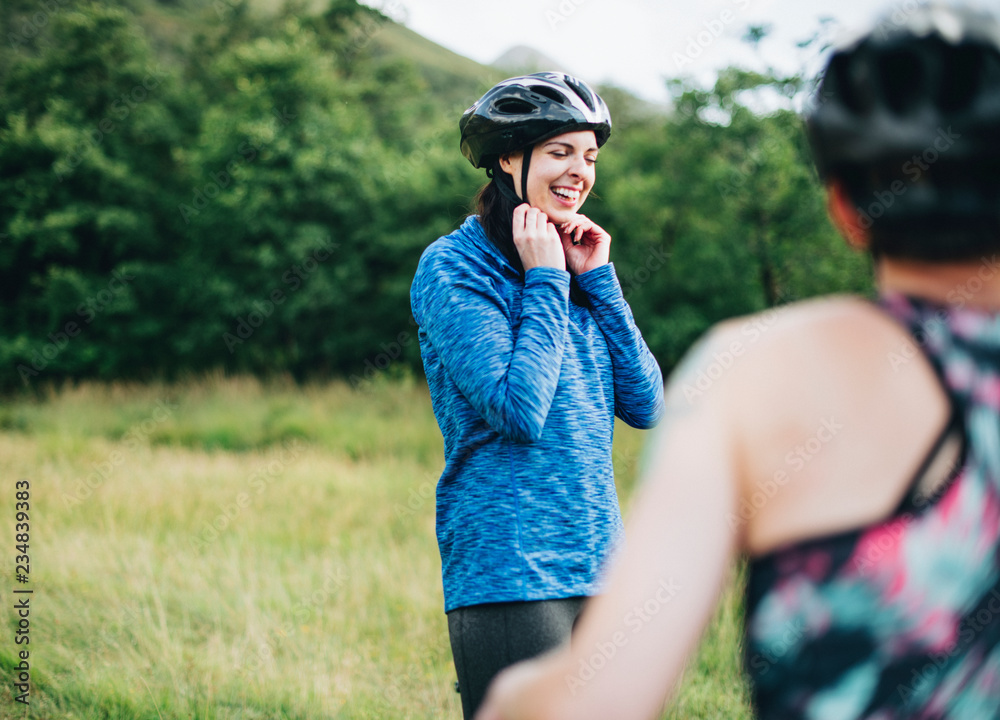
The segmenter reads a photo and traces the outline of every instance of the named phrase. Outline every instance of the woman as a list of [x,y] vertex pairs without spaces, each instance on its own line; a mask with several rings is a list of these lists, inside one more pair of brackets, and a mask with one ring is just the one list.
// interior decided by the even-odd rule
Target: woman
[[[752,348],[741,348],[740,321],[716,327],[670,381],[666,417],[629,529],[629,544],[566,648],[499,676],[478,720],[655,718],[710,616],[735,553],[749,555],[745,655],[757,717],[764,719],[999,718],[1000,694],[1000,278],[995,267],[1000,238],[1000,23],[983,13],[943,6],[921,6],[901,18],[899,13],[833,54],[807,125],[820,174],[828,184],[831,217],[850,242],[873,252],[881,299],[829,298],[790,306]],[[700,368],[724,351],[739,358],[703,396],[684,395]],[[643,621],[622,623],[638,610]]]
[[478,215],[470,216],[457,231],[432,243],[421,257],[410,295],[435,414],[444,436],[445,466],[437,488],[437,527],[449,631],[465,718],[472,718],[492,677],[506,665],[551,649],[567,638],[585,599],[599,590],[599,570],[623,531],[613,477],[611,449],[615,414],[634,427],[652,428],[662,412],[662,374],[635,325],[609,260],[610,235],[579,212],[594,184],[597,155],[610,133],[611,120],[604,102],[584,82],[555,72],[506,79],[488,92],[461,118],[462,150],[475,167],[486,168],[491,179],[478,196]]

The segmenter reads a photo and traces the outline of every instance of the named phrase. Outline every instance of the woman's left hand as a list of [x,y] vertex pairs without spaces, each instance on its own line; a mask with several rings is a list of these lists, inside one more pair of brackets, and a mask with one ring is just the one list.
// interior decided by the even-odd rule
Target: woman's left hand
[[572,220],[559,224],[558,229],[565,253],[567,268],[575,275],[580,275],[609,262],[611,237],[605,230],[583,215],[576,214]]

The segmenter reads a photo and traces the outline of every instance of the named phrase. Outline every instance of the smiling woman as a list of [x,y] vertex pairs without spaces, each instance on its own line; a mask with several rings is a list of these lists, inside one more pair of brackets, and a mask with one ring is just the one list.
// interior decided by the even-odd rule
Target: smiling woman
[[506,666],[546,651],[566,640],[586,599],[598,592],[601,567],[621,537],[622,524],[613,475],[612,436],[615,415],[638,429],[653,427],[663,410],[661,371],[635,325],[609,257],[611,236],[579,212],[594,184],[597,153],[610,136],[611,120],[604,102],[584,83],[566,74],[542,73],[502,81],[465,112],[460,123],[463,152],[475,167],[486,168],[491,179],[477,197],[478,212],[453,233],[432,243],[422,255],[410,295],[434,411],[444,439],[445,466],[437,486],[437,531],[451,644],[466,718],[473,716],[491,679]]
[[[599,150],[593,131],[577,131],[559,135],[536,146],[531,157],[537,171],[530,175],[527,189],[529,202],[546,213],[553,222],[566,222],[584,203],[596,178],[594,168]],[[524,157],[523,151],[500,157],[500,165],[504,172],[514,177],[521,176]]]
[[[627,548],[616,558],[604,591],[590,604],[570,645],[499,675],[475,720],[646,720],[660,715],[702,633],[736,555],[746,560],[742,653],[756,718],[766,720],[913,718],[1000,720],[1000,465],[1000,282],[987,265],[1000,246],[1000,19],[972,7],[930,2],[901,15],[898,10],[836,46],[804,120],[818,174],[826,184],[830,218],[849,244],[869,251],[877,272],[879,298],[835,296],[788,304],[765,323],[763,315],[716,325],[678,368],[666,393],[667,416],[648,452],[640,492],[631,503]],[[625,634],[621,619],[638,607],[649,617],[636,634]],[[656,614],[645,604],[663,599],[663,582],[679,589]],[[918,185],[904,178],[922,157],[926,175]],[[743,345],[744,329],[758,324],[753,350]],[[956,291],[977,286],[974,298]]]

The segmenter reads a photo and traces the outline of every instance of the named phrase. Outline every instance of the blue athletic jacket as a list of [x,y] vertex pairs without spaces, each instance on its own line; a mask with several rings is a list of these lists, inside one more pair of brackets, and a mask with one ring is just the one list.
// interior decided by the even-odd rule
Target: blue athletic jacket
[[437,535],[441,557],[446,611],[478,603],[551,599],[596,594],[602,564],[622,536],[622,522],[613,478],[612,441],[615,414],[634,427],[651,428],[663,413],[662,373],[635,325],[611,263],[590,271],[575,280],[591,300],[592,310],[569,302],[570,273],[544,266],[528,270],[523,279],[488,238],[474,215],[453,233],[432,243],[422,254],[411,290],[411,303],[434,411],[444,438],[445,467],[437,486]]

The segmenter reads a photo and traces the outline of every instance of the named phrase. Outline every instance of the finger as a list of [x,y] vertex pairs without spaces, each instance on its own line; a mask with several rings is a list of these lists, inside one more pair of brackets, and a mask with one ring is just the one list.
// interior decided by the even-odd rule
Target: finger
[[548,221],[546,215],[538,209],[530,206],[526,216],[526,226],[529,230],[533,230],[538,234],[544,234],[546,225]]
[[573,221],[568,221],[563,223],[559,227],[560,235],[569,239],[572,240],[573,233],[575,232],[576,223]]
[[556,242],[561,248],[562,242],[558,230],[555,225],[551,223],[547,223],[546,227],[544,230],[544,236],[548,242]]
[[609,234],[603,228],[584,216],[579,216],[585,222],[585,226],[588,233],[597,243],[603,240],[610,242],[611,238]]
[[571,235],[560,233],[559,238],[563,249],[566,253],[570,252],[574,245]]
[[546,233],[549,225],[551,225],[546,214],[539,210],[537,211],[536,226],[540,233]]
[[574,220],[575,221],[569,221],[563,225],[563,233],[570,241],[572,245],[579,245],[579,235],[580,227],[578,221]]
[[515,228],[525,228],[527,212],[530,207],[526,204],[523,204],[516,206],[513,212],[513,224]]
[[570,222],[563,225],[561,229],[562,233],[569,237],[573,236],[575,232],[577,227],[575,223]]
[[584,233],[584,229],[582,225],[576,229],[575,238],[575,244],[581,244]]
[[577,214],[577,219],[579,223],[586,231],[600,234],[604,231],[595,223],[587,217],[583,215]]

